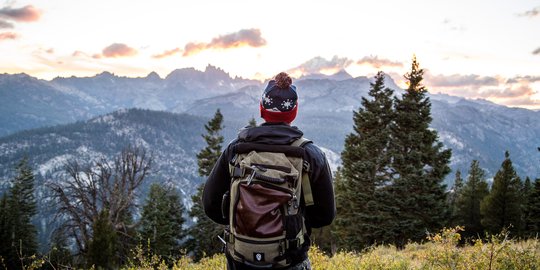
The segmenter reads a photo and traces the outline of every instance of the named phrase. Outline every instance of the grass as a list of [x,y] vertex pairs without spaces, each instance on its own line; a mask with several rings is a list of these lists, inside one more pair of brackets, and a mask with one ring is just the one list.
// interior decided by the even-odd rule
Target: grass
[[[511,240],[505,232],[483,241],[479,240],[474,241],[472,245],[460,246],[460,227],[449,229],[444,229],[440,233],[430,236],[424,244],[410,243],[402,251],[393,246],[379,246],[373,247],[361,253],[341,251],[331,257],[326,255],[316,247],[311,248],[309,254],[313,270],[348,270],[381,269],[458,270],[491,269],[503,270],[518,269],[527,270],[540,269],[540,243],[537,239],[522,241]],[[203,259],[196,264],[187,257],[183,257],[176,262],[172,269],[183,270],[226,269],[225,257],[221,254]],[[136,258],[127,269],[167,269],[166,265],[160,261],[158,256],[147,258],[140,254],[144,254],[139,251],[140,256]]]
[[[540,240],[534,239],[520,241],[508,238],[508,233],[503,233],[492,236],[486,240],[476,240],[470,245],[461,245],[460,227],[443,230],[439,233],[429,236],[424,244],[410,243],[400,250],[393,246],[374,246],[362,252],[349,252],[341,251],[333,256],[328,256],[316,247],[312,247],[309,252],[309,256],[313,270],[381,270],[385,269],[408,270],[486,270],[513,270],[540,270]],[[226,269],[226,261],[224,255],[216,255],[204,258],[200,262],[195,262],[188,256],[182,256],[175,261],[173,265],[169,265],[158,255],[146,255],[147,253],[142,247],[138,247],[134,252],[127,265],[122,268],[130,270],[143,269],[208,270]],[[47,266],[46,260],[34,257],[28,258],[31,264],[22,269],[38,269],[42,266]],[[0,257],[0,267],[3,262]]]

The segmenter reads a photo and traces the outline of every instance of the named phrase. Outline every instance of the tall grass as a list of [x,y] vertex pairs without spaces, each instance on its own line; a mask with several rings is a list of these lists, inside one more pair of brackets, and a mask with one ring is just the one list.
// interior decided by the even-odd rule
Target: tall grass
[[[411,269],[428,270],[514,270],[540,270],[540,241],[536,239],[521,241],[510,239],[505,232],[490,237],[486,240],[475,240],[471,244],[461,245],[460,227],[443,230],[439,233],[429,236],[424,244],[410,243],[400,250],[393,246],[374,246],[362,252],[339,252],[333,256],[328,256],[315,246],[310,249],[309,254],[313,270],[379,270],[388,269],[407,270]],[[226,261],[224,255],[216,255],[204,258],[200,262],[195,262],[188,256],[182,256],[172,264],[168,265],[164,259],[158,255],[149,255],[143,247],[138,247],[134,251],[127,265],[122,268],[131,270],[140,269],[148,269],[203,270],[226,269]],[[34,257],[34,261],[22,269],[35,269],[41,266],[47,266],[46,260]]]
[[[363,270],[371,269],[378,270],[386,269],[457,270],[472,270],[476,269],[503,270],[518,269],[527,270],[540,269],[540,243],[538,239],[520,241],[509,239],[506,232],[492,236],[487,240],[476,240],[470,245],[460,246],[461,237],[459,233],[461,228],[457,227],[443,230],[439,233],[429,236],[424,244],[410,243],[404,249],[400,250],[393,246],[377,246],[360,253],[352,252],[340,252],[330,257],[316,247],[312,247],[309,254],[313,270]],[[172,268],[181,270],[226,269],[226,263],[223,255],[217,255],[203,259],[196,264],[187,257],[180,258]],[[125,269],[167,269],[166,265],[160,262],[159,257],[153,257],[149,258],[141,256]]]

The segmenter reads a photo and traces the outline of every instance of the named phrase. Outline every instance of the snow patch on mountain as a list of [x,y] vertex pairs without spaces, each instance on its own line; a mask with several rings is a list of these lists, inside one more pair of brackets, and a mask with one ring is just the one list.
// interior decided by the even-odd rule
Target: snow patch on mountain
[[463,142],[452,133],[446,131],[442,131],[438,133],[440,140],[449,148],[463,150],[465,147],[465,143]]
[[44,178],[51,172],[56,171],[63,167],[68,161],[73,159],[75,157],[71,154],[63,154],[65,155],[56,156],[50,159],[39,165],[36,171]]

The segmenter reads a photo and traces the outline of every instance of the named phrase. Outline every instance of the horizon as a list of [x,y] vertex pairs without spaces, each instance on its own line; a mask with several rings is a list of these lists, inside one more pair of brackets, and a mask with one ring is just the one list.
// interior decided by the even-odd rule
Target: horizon
[[540,36],[540,15],[540,4],[531,0],[517,2],[480,0],[470,3],[465,0],[432,2],[419,0],[404,2],[395,0],[357,3],[341,0],[331,2],[302,0],[290,3],[284,0],[256,3],[245,0],[237,0],[226,3],[210,0],[186,2],[159,0],[151,3],[129,0],[80,2],[65,0],[54,1],[8,0],[0,5],[0,73],[14,74],[23,73],[41,79],[50,80],[56,77],[91,77],[106,71],[121,77],[144,77],[153,71],[163,78],[175,70],[190,67],[200,71],[210,64],[225,70],[230,76],[263,81],[284,70],[297,78],[307,74],[320,73],[328,75],[343,69],[354,77],[363,76],[372,77],[379,69],[389,75],[401,88],[404,84],[403,75],[408,71],[412,56],[416,54],[421,68],[425,69],[425,84],[431,93],[442,93],[460,97],[485,99],[504,106],[540,109],[540,72],[537,67],[540,56],[540,43],[528,37]]
[[[220,70],[229,75],[230,79],[235,79],[232,75],[224,69],[211,64],[208,64],[204,70],[200,70],[193,67],[187,67],[174,69],[165,76],[160,75],[154,71],[150,71],[147,75],[139,76],[125,76],[119,75],[109,71],[102,71],[93,75],[85,76],[59,76],[54,78],[48,79],[39,78],[23,72],[10,74],[8,73],[1,73],[0,75],[24,75],[40,80],[44,80],[50,82],[56,79],[81,78],[93,78],[105,73],[107,73],[118,78],[136,79],[145,78],[149,77],[152,74],[156,74],[160,80],[165,80],[167,76],[178,70],[187,69],[193,69],[200,72],[205,72],[207,67],[213,67]],[[428,93],[438,95],[445,95],[453,97],[463,98],[466,100],[478,100],[490,102],[499,105],[511,108],[525,109],[535,111],[540,111],[540,108],[526,108],[515,106],[509,106],[502,104],[497,103],[484,98],[464,97],[447,93],[429,91],[429,85],[428,88]],[[344,71],[347,72],[346,70],[340,70],[332,74],[317,73],[305,74],[298,78],[292,78],[296,80],[312,79],[308,75],[322,75],[331,76],[339,73]],[[390,75],[386,74],[385,75],[389,76],[399,88],[403,90],[407,87],[399,84],[394,78],[393,79]],[[251,79],[247,78],[239,77],[240,79],[249,80],[253,80],[257,81],[262,84],[266,81],[272,78],[267,78],[264,80]],[[365,78],[371,78],[368,76],[363,75],[357,76],[353,76],[348,73],[353,79],[364,77]],[[308,78],[304,78],[305,75]]]

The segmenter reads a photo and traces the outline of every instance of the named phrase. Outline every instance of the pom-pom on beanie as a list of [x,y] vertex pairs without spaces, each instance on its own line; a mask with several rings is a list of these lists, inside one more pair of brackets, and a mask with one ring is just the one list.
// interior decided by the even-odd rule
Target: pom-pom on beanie
[[292,84],[292,80],[287,73],[281,72],[272,80],[268,84],[262,95],[260,103],[260,109],[261,117],[267,122],[284,122],[290,124],[295,118],[297,114],[298,104],[298,96],[296,91],[296,87]]

